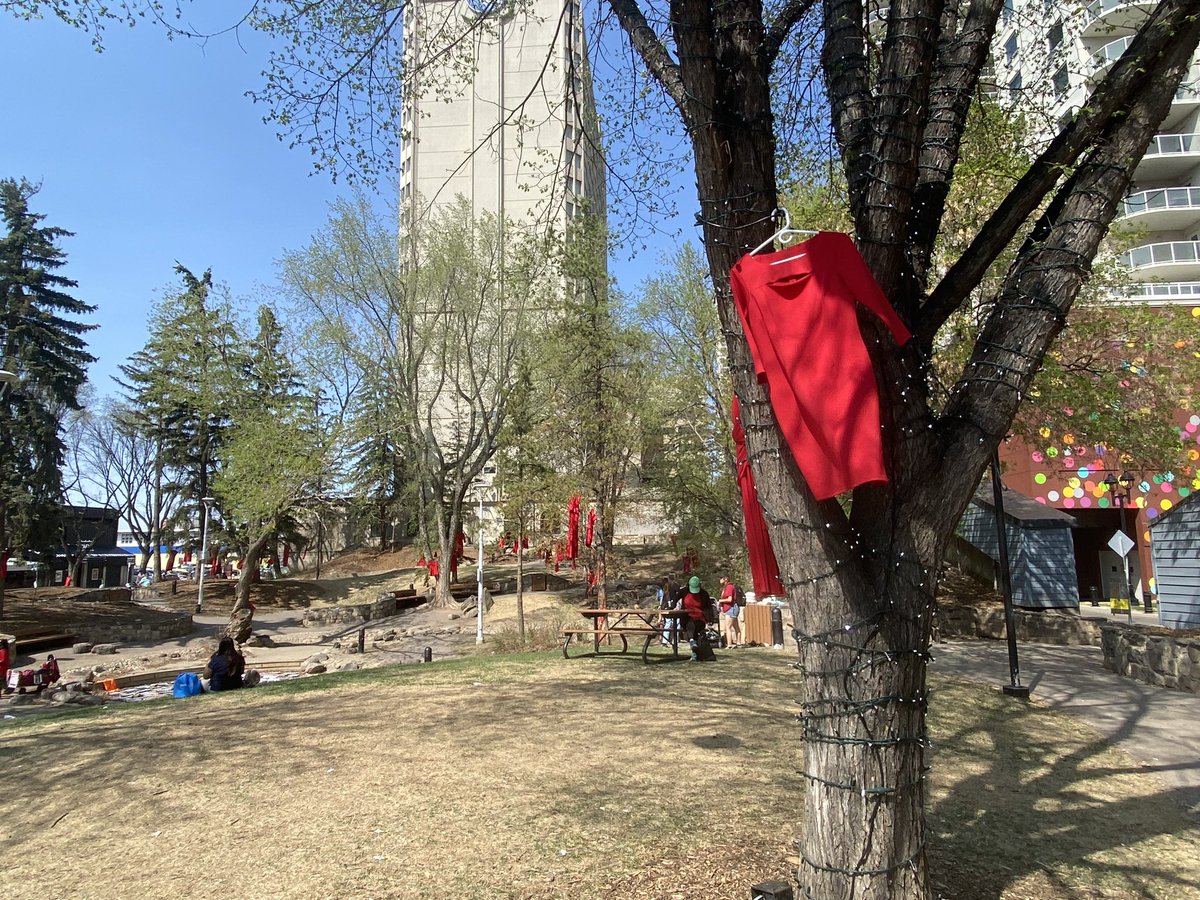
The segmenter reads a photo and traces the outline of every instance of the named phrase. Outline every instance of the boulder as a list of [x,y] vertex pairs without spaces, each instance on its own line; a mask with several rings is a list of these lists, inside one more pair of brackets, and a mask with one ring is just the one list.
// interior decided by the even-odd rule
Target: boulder
[[303,663],[302,671],[307,675],[318,674],[326,672],[327,668],[324,662],[310,662]]
[[94,645],[89,642],[82,642],[72,645],[72,652],[76,654],[85,654],[91,652]]
[[103,644],[96,644],[92,647],[91,651],[93,654],[104,655],[116,654],[118,650],[118,645],[114,643],[105,643]]

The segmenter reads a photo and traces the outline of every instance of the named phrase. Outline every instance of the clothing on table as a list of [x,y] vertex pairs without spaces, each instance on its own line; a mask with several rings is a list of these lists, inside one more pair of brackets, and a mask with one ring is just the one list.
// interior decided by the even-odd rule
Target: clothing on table
[[735,444],[736,474],[742,500],[743,516],[751,578],[755,592],[759,597],[770,596],[782,596],[784,591],[779,574],[779,568],[759,501],[745,441],[745,436],[741,421],[739,400],[735,394],[732,403],[732,434]]
[[758,380],[767,385],[776,420],[814,497],[825,500],[867,482],[888,481],[882,453],[878,392],[871,363],[857,320],[857,307],[860,303],[878,316],[902,346],[911,336],[878,286],[849,235],[824,231],[800,244],[769,253],[743,256],[730,273],[734,298],[753,357]]

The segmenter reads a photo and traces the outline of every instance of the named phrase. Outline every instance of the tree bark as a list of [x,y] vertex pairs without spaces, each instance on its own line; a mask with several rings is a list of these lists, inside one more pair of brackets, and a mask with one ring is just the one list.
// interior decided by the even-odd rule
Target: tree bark
[[249,545],[242,562],[242,568],[238,578],[235,590],[235,602],[231,613],[250,608],[250,589],[256,578],[263,553],[273,536],[273,530],[268,530]]
[[[1198,23],[1187,19],[1187,0],[1164,0],[1155,16],[1160,33],[1139,40],[1145,54],[1116,68],[1096,100],[1110,113],[1098,119],[1085,110],[1066,143],[1073,159],[1089,154],[1052,202],[1035,241],[1024,247],[954,397],[940,418],[931,413],[924,363],[936,327],[922,328],[921,314],[944,318],[946,305],[923,305],[928,263],[957,156],[965,114],[1001,4],[973,4],[963,20],[941,0],[903,0],[892,4],[882,49],[864,35],[864,7],[856,0],[826,0],[824,57],[833,121],[843,154],[859,247],[887,297],[920,337],[899,351],[879,323],[864,314],[859,321],[877,373],[889,483],[856,488],[848,516],[836,502],[813,499],[782,440],[764,389],[759,385],[728,287],[728,274],[741,254],[770,236],[776,196],[773,123],[760,3],[742,0],[716,6],[699,0],[675,0],[670,18],[679,64],[652,32],[633,0],[609,0],[636,51],[676,105],[692,139],[706,250],[728,346],[728,366],[743,412],[748,452],[797,629],[806,788],[799,880],[807,896],[825,900],[929,896],[924,840],[925,672],[936,574],[952,529],[1065,316],[1135,166],[1196,48]],[[1033,209],[1057,183],[1042,166],[1015,202]],[[991,222],[971,265],[1005,243],[1011,221]],[[975,282],[949,284],[962,297]]]

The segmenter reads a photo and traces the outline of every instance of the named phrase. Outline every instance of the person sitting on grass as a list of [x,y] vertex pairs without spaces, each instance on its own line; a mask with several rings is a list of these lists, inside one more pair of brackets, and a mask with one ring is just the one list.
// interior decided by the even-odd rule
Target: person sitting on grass
[[221,639],[216,652],[210,659],[203,673],[203,677],[208,680],[209,690],[214,692],[242,688],[245,665],[244,656],[237,650],[233,639],[227,636]]

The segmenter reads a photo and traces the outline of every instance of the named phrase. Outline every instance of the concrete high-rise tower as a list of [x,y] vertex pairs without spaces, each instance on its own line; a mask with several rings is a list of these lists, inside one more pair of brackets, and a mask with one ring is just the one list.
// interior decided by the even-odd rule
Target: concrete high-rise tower
[[485,212],[503,212],[512,222],[555,227],[561,233],[569,219],[585,211],[605,215],[604,171],[583,22],[578,0],[417,0],[407,7],[405,23],[407,113],[400,165],[400,206],[408,221],[421,221],[430,211],[454,201],[459,194],[467,198],[476,217]]

